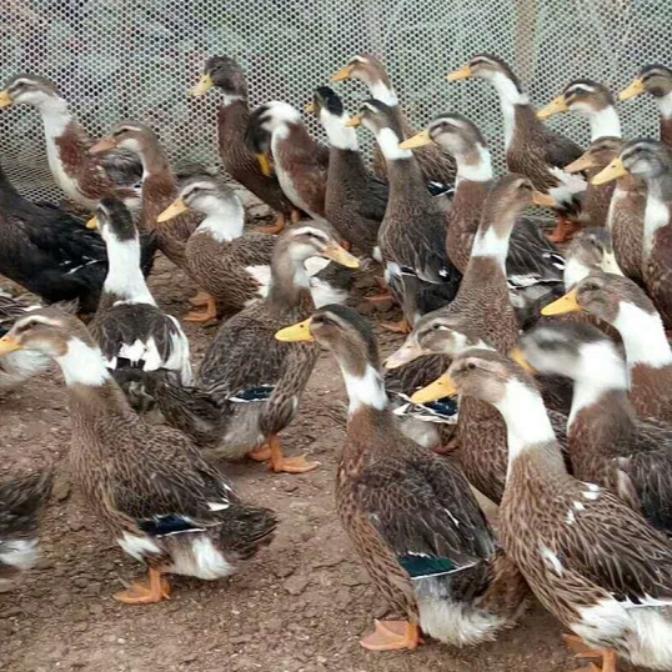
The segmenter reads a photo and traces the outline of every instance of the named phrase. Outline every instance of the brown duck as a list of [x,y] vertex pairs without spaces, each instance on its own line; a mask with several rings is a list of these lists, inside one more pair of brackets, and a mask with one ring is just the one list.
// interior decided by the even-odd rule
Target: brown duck
[[314,313],[308,320],[281,330],[275,336],[282,341],[315,341],[334,353],[342,372],[349,400],[347,435],[336,474],[336,503],[341,522],[374,583],[403,621],[375,621],[375,632],[360,640],[363,647],[375,651],[416,648],[420,642],[420,632],[455,646],[472,645],[494,639],[501,630],[513,625],[522,611],[526,589],[518,573],[497,548],[496,541],[463,475],[454,462],[438,457],[403,436],[390,409],[380,369],[377,345],[370,325],[352,309],[330,305]]

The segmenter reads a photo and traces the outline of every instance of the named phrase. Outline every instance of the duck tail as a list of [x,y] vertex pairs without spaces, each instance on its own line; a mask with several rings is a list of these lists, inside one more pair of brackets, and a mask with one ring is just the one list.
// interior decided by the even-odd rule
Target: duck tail
[[46,469],[36,473],[14,479],[0,485],[0,515],[4,531],[9,535],[35,530],[37,526],[37,519],[50,496],[53,484],[53,470]]
[[274,512],[268,508],[245,505],[240,505],[227,516],[227,520],[221,529],[221,543],[243,560],[253,557],[261,547],[269,545],[273,539],[278,521]]

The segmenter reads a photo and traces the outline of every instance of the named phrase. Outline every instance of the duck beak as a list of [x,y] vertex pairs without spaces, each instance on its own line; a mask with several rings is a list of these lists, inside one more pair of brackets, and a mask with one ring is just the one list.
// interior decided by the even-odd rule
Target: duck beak
[[646,89],[643,81],[641,78],[637,78],[626,88],[619,92],[618,97],[619,101],[625,101],[645,93]]
[[563,169],[564,171],[570,173],[578,173],[588,169],[594,167],[592,156],[586,152],[576,160],[567,165]]
[[411,402],[418,404],[428,403],[448,396],[455,396],[457,393],[457,389],[452,379],[447,372],[430,384],[415,392],[411,397]]
[[601,185],[612,181],[628,174],[628,173],[621,159],[617,156],[612,162],[590,180],[592,185]]
[[0,108],[10,107],[13,103],[13,100],[7,90],[2,90],[4,91],[0,91]]
[[90,230],[98,230],[99,228],[99,224],[97,216],[93,215],[95,216],[92,217],[86,222],[85,227]]
[[568,111],[568,107],[565,100],[564,96],[561,95],[557,97],[547,105],[537,112],[537,118],[541,120],[547,119],[560,113]]
[[304,108],[304,112],[308,114],[314,114],[316,110],[316,106],[315,106],[314,102],[309,102],[305,104]]
[[537,372],[528,361],[525,356],[521,348],[515,347],[509,354],[509,358],[515,362],[529,374],[533,375]]
[[296,342],[307,341],[311,342],[315,340],[310,330],[311,318],[309,318],[303,321],[281,329],[275,333],[276,340],[284,342]]
[[273,176],[273,170],[268,154],[264,153],[255,154],[261,171],[264,176],[269,177]]
[[602,262],[600,265],[602,272],[609,273],[623,276],[624,274],[617,261],[614,252],[605,253],[603,257]]
[[430,144],[432,141],[428,128],[416,134],[400,143],[399,146],[402,149],[412,149],[424,146]]
[[362,115],[354,115],[344,123],[346,127],[355,128],[361,126],[362,120]]
[[156,221],[160,223],[168,221],[188,211],[188,207],[182,198],[178,198],[163,211],[159,214]]
[[201,75],[198,83],[191,88],[190,92],[191,96],[195,97],[199,97],[205,95],[208,91],[214,87],[214,83],[210,74],[209,73],[205,73]]
[[464,66],[448,74],[445,78],[449,81],[454,81],[471,78],[473,76],[473,72],[469,65]]
[[580,312],[582,309],[577,300],[577,290],[574,289],[569,292],[555,301],[542,308],[541,314],[545,316],[552,316],[575,312]]
[[5,336],[4,338],[0,339],[0,356],[3,356],[19,350],[23,350],[23,346],[15,339],[9,336]]
[[338,82],[347,80],[351,77],[354,66],[351,64],[345,66],[339,70],[331,76],[331,81]]
[[532,202],[536,205],[542,207],[552,208],[556,207],[556,202],[554,198],[549,194],[545,194],[539,191],[534,190],[532,196]]
[[400,367],[418,358],[419,357],[429,353],[420,346],[414,338],[410,337],[405,343],[386,360],[384,366],[388,370]]
[[331,242],[322,250],[321,255],[345,267],[354,269],[359,268],[360,262],[358,258],[351,254],[342,247],[334,242]]
[[100,140],[92,146],[89,150],[89,154],[94,155],[109,151],[116,147],[116,142],[113,138],[109,137],[105,137]]

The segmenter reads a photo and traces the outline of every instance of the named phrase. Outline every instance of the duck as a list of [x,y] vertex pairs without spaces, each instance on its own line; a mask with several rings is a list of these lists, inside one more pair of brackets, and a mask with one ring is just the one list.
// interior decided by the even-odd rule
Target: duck
[[94,210],[102,196],[115,195],[123,200],[129,208],[136,210],[139,206],[139,188],[142,178],[142,165],[131,153],[120,151],[107,151],[95,156],[88,154],[94,141],[71,112],[68,104],[52,81],[43,77],[29,74],[20,74],[9,78],[0,94],[0,108],[8,108],[15,105],[29,105],[37,109],[42,116],[49,168],[56,183],[69,198],[86,210]]
[[618,655],[635,665],[661,670],[672,668],[672,548],[669,538],[614,494],[598,484],[579,480],[569,474],[539,390],[530,375],[506,356],[489,350],[469,349],[455,359],[446,373],[434,386],[434,394],[456,393],[472,396],[497,408],[507,426],[509,452],[505,492],[500,506],[498,521],[499,539],[505,553],[516,563],[538,601],[572,633],[566,639],[586,657],[601,659],[603,672],[615,670]]
[[672,151],[663,143],[644,139],[631,141],[625,144],[618,157],[591,180],[597,184],[603,184],[629,174],[645,181],[647,189],[646,204],[644,216],[642,250],[642,278],[646,289],[660,314],[667,329],[672,329],[672,224],[670,206],[672,202]]
[[[53,470],[45,469],[27,475],[17,476],[0,483],[0,587],[8,586],[18,574],[31,568],[36,564],[39,554],[38,529],[40,516],[46,505],[51,493],[53,482]],[[37,357],[42,358],[42,353],[35,353]]]
[[296,223],[301,218],[301,214],[284,194],[276,176],[268,171],[264,172],[255,154],[250,151],[245,141],[250,116],[247,79],[241,65],[231,56],[212,56],[205,62],[200,80],[191,90],[191,95],[195,97],[203,96],[211,90],[216,89],[222,93],[217,114],[217,135],[219,154],[224,168],[229,175],[270,207],[277,215],[274,223],[269,227],[262,227],[256,230],[271,233],[281,233],[289,221]]
[[148,125],[135,121],[121,121],[112,128],[108,136],[102,138],[88,151],[96,155],[115,149],[120,149],[132,152],[141,160],[143,170],[142,193],[142,203],[137,225],[141,234],[152,234],[155,238],[158,249],[174,264],[180,268],[185,268],[185,247],[187,241],[196,228],[199,222],[192,214],[185,214],[172,220],[169,225],[157,226],[157,218],[173,201],[177,197],[178,184],[167,157],[154,131]]
[[[444,113],[435,117],[424,130],[401,143],[401,148],[414,150],[433,142],[455,157],[457,178],[452,207],[447,216],[446,248],[450,260],[462,274],[466,271],[479,224],[484,203],[495,180],[490,151],[478,127],[465,116],[455,113]],[[523,325],[538,315],[535,308],[539,302],[544,303],[562,283],[564,259],[557,247],[543,235],[538,226],[528,218],[520,217],[511,233],[506,268],[512,302]],[[552,205],[552,198],[538,191],[533,200],[538,205]]]
[[[178,198],[156,219],[160,224],[191,210],[205,216],[188,241],[185,250],[186,264],[190,275],[200,287],[207,289],[207,300],[204,309],[194,311],[185,316],[185,321],[205,323],[222,315],[238,312],[251,303],[267,296],[270,288],[272,256],[276,241],[258,230],[244,233],[245,213],[241,200],[233,190],[211,175],[196,174],[182,180]],[[318,256],[307,259],[305,264],[310,283],[310,291],[316,306],[347,300],[354,278],[349,270]]]
[[638,415],[643,418],[652,418],[672,424],[672,349],[666,335],[662,319],[647,294],[633,281],[625,277],[594,270],[563,297],[545,307],[542,311],[545,315],[552,316],[583,310],[616,329],[624,345],[630,387],[629,398]]
[[[0,166],[0,227],[3,243],[0,247],[0,273],[38,296],[47,303],[77,300],[80,313],[87,314],[95,312],[107,270],[107,258],[104,244],[96,233],[86,229],[84,222],[51,205],[33,203],[19,194]],[[155,244],[152,235],[142,237],[142,268],[145,275],[152,269]]]
[[[499,179],[490,191],[483,209],[481,221],[472,249],[472,255],[457,296],[451,304],[422,316],[405,342],[385,363],[388,370],[407,365],[423,355],[440,354],[452,358],[473,345],[495,349],[503,353],[509,353],[518,342],[519,325],[511,302],[504,269],[511,232],[522,210],[532,202],[534,190],[530,180],[521,175],[510,174]],[[497,411],[475,399],[462,397],[459,401],[456,436],[457,458],[469,482],[483,495],[495,504],[499,503],[503,494],[506,475],[507,455],[506,429]],[[559,413],[554,416],[557,426],[564,427],[567,419]],[[410,396],[414,403],[424,401],[414,394]],[[428,385],[433,379],[426,375],[423,385]]]
[[651,64],[643,67],[631,84],[619,93],[619,100],[624,101],[631,99],[645,93],[651,94],[655,99],[660,115],[660,140],[669,147],[672,147],[672,69],[660,64]]
[[672,537],[672,501],[670,484],[672,480],[672,426],[649,419],[638,419],[628,395],[629,383],[625,361],[613,341],[597,328],[587,324],[556,321],[537,326],[522,336],[518,352],[531,371],[566,377],[573,382],[573,399],[567,427],[568,451],[574,477],[597,484],[608,489],[642,513],[652,526]]
[[576,284],[596,270],[619,275],[624,275],[617,261],[611,236],[608,230],[601,227],[587,227],[578,233],[567,246],[565,257],[565,266],[563,276],[564,291],[570,291]]
[[449,260],[445,248],[445,215],[434,202],[425,187],[421,170],[411,150],[401,148],[402,133],[394,110],[378,100],[370,99],[363,103],[359,113],[348,122],[351,127],[363,126],[373,133],[388,163],[388,173],[390,188],[386,211],[378,233],[378,250],[376,254],[382,261],[385,271],[385,279],[393,295],[402,306],[403,319],[400,323],[383,325],[392,330],[407,333],[420,315],[447,304],[454,298],[462,276]]
[[402,621],[375,621],[375,630],[359,643],[369,651],[414,650],[421,642],[421,633],[455,646],[473,645],[495,639],[498,633],[514,624],[524,609],[526,590],[523,582],[498,547],[497,542],[459,467],[414,443],[401,433],[389,404],[381,371],[377,344],[372,328],[357,312],[346,306],[325,306],[305,320],[277,331],[275,339],[295,344],[314,342],[326,348],[336,359],[343,376],[349,401],[346,436],[336,472],[336,506],[341,523],[377,590],[384,595],[394,610],[406,618]]
[[504,123],[504,135],[507,167],[511,172],[523,174],[533,181],[534,188],[553,197],[559,224],[551,236],[552,242],[565,242],[576,229],[581,209],[581,203],[587,184],[581,176],[569,174],[562,169],[582,154],[581,148],[571,140],[545,127],[536,116],[535,111],[515,74],[501,58],[488,54],[478,54],[471,59],[468,64],[448,75],[447,80],[454,81],[475,78],[487,80],[494,86],[499,96]]
[[[616,261],[624,274],[642,285],[642,248],[644,215],[646,204],[646,187],[643,181],[629,174],[619,177],[615,182],[608,206],[605,227],[611,234]],[[581,157],[564,168],[570,173],[584,172],[592,178],[609,165],[620,153],[625,142],[621,139],[614,137],[602,137],[593,141]],[[607,187],[610,183],[598,187],[589,184],[588,191]],[[590,198],[585,206],[590,211]],[[600,219],[591,215],[592,219]]]
[[345,109],[342,101],[330,87],[323,86],[316,89],[313,96],[313,101],[306,106],[306,111],[318,118],[327,136],[329,147],[329,163],[325,199],[325,217],[344,240],[366,256],[373,257],[377,244],[378,231],[387,206],[389,187],[386,181],[372,174],[367,170],[360,152],[356,130],[348,125],[351,118]]
[[[337,82],[348,80],[358,80],[365,84],[368,89],[370,97],[389,107],[400,130],[402,140],[416,134],[400,107],[399,101],[382,61],[374,55],[369,53],[353,56],[346,65],[332,75],[331,80]],[[416,158],[425,182],[429,184],[433,183],[438,187],[443,186],[443,190],[451,188],[455,182],[456,168],[453,159],[438,146],[428,145],[416,153]],[[382,179],[388,178],[388,168],[387,161],[380,147],[374,147],[373,167],[375,174]]]
[[[0,389],[12,389],[27,380],[45,371],[50,363],[48,359],[36,353],[17,352],[0,359]],[[7,333],[15,321],[34,307],[23,301],[19,300],[0,290],[0,337]]]
[[273,336],[280,327],[307,317],[315,310],[305,263],[311,256],[320,255],[346,267],[358,268],[359,260],[342,248],[331,234],[314,225],[305,224],[288,228],[277,239],[271,263],[271,285],[266,298],[249,305],[223,323],[206,351],[194,387],[179,386],[161,376],[157,377],[151,394],[167,423],[187,433],[214,458],[236,460],[248,456],[257,461],[266,461],[273,472],[304,473],[319,467],[319,463],[307,461],[304,457],[285,457],[279,434],[298,414],[301,397],[318,355],[317,348],[308,344],[299,348],[280,343]]
[[198,447],[179,431],[162,425],[150,425],[134,412],[111,374],[101,351],[84,325],[75,317],[53,308],[45,308],[20,319],[0,342],[0,354],[31,349],[52,358],[61,368],[68,395],[72,430],[70,462],[74,481],[82,491],[90,508],[125,553],[148,566],[147,583],[138,582],[113,597],[124,604],[153,604],[168,598],[170,594],[169,574],[180,574],[206,580],[215,580],[231,575],[247,559],[272,540],[277,521],[273,511],[243,502],[223,471],[203,457]]
[[[601,139],[622,138],[620,119],[615,107],[616,101],[608,88],[599,82],[587,79],[578,79],[570,82],[559,96],[546,106],[537,112],[537,117],[542,120],[546,120],[560,113],[573,112],[579,116],[586,117],[590,123],[591,143],[596,143]],[[595,185],[590,184],[590,178],[599,172],[598,168],[584,162],[585,174],[589,177],[581,211],[586,215],[589,226],[606,226],[609,208],[615,184]],[[577,173],[575,162],[565,167],[566,172]]]
[[180,384],[189,385],[193,381],[189,342],[178,320],[160,309],[146,283],[139,266],[140,253],[139,236],[129,211],[123,203],[114,197],[104,197],[86,227],[98,230],[106,245],[109,267],[98,308],[90,325],[90,333],[100,348],[108,368],[114,373],[129,368],[144,371],[161,370],[171,372]]
[[265,145],[267,136],[274,169],[281,188],[286,196],[296,208],[323,225],[328,225],[325,216],[325,200],[329,159],[329,148],[311,138],[302,120],[300,111],[285,101],[271,101],[258,107],[251,113],[246,136],[249,147],[258,154]]

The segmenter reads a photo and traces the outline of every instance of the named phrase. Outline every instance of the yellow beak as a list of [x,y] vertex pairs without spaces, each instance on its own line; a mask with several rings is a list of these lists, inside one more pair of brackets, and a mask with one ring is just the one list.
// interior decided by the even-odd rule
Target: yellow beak
[[92,230],[98,230],[99,228],[99,223],[97,217],[95,215],[89,219],[86,223],[85,225],[87,229]]
[[6,336],[0,340],[0,356],[6,355],[13,352],[23,349],[23,347],[16,339]]
[[182,198],[178,198],[157,216],[157,222],[160,223],[168,221],[188,211],[188,207]]
[[619,178],[628,174],[628,172],[619,156],[612,161],[612,162],[591,179],[591,184],[596,185],[604,184]]
[[360,126],[362,122],[362,115],[353,115],[351,118],[346,121],[345,126],[348,127],[355,128]]
[[304,112],[308,114],[314,114],[316,109],[314,102],[309,102],[305,104],[304,108]]
[[469,65],[465,65],[465,66],[448,74],[446,78],[449,81],[454,81],[471,78],[473,75],[473,71]]
[[360,262],[358,258],[351,254],[342,247],[336,243],[330,243],[323,249],[321,255],[339,264],[348,268],[359,268]]
[[564,171],[570,173],[576,173],[595,167],[593,163],[593,157],[587,152],[563,168]]
[[7,90],[0,91],[0,108],[10,107],[14,103],[10,95]]
[[385,369],[394,369],[404,365],[428,353],[413,338],[408,340],[385,361]]
[[627,100],[645,93],[646,89],[643,81],[641,78],[637,78],[626,88],[619,93],[618,97],[620,101],[625,101]]
[[278,341],[289,342],[311,341],[315,340],[310,330],[311,318],[308,319],[290,326],[281,329],[275,333],[275,337]]
[[210,89],[214,87],[214,83],[210,74],[205,73],[201,75],[199,82],[190,90],[191,95],[195,97],[199,97],[205,95]]
[[582,307],[578,304],[577,297],[577,290],[574,289],[569,292],[555,301],[547,305],[541,310],[541,314],[545,316],[551,316],[564,314],[574,312],[578,312],[582,311]]
[[549,194],[545,194],[539,191],[534,190],[532,196],[532,202],[536,205],[542,207],[554,208],[557,205],[555,199]]
[[532,366],[527,360],[523,352],[519,347],[515,347],[509,354],[510,359],[511,359],[527,372],[533,375],[537,372]]
[[417,404],[421,404],[437,400],[449,396],[454,396],[457,392],[457,388],[448,373],[445,373],[431,384],[415,392],[411,397],[411,401]]
[[402,149],[412,149],[424,146],[429,144],[432,142],[432,138],[430,136],[429,131],[430,130],[426,129],[416,134],[400,143],[399,146]]
[[93,145],[89,150],[89,154],[94,155],[109,151],[116,147],[116,142],[112,137],[103,138]]
[[351,64],[345,66],[339,70],[331,76],[331,80],[335,82],[347,80],[350,78],[354,68],[355,67]]
[[269,177],[273,175],[273,169],[269,157],[266,153],[255,154],[261,171],[264,176]]
[[537,112],[537,118],[541,120],[547,119],[557,114],[568,111],[568,107],[566,103],[563,94],[557,97],[547,105]]

